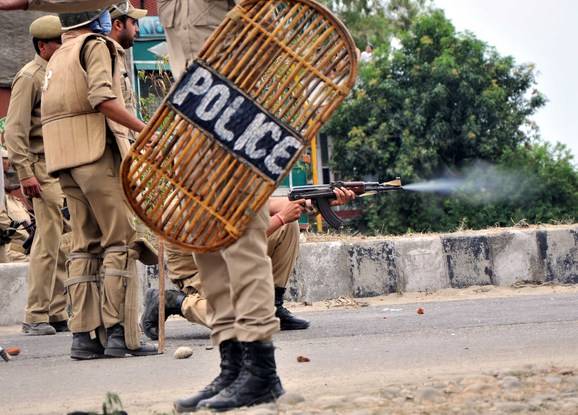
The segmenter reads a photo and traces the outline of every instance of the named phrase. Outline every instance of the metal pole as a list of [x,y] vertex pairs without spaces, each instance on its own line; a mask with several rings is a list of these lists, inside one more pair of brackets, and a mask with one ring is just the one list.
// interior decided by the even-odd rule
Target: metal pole
[[159,337],[158,350],[160,354],[164,353],[165,341],[165,274],[164,251],[164,244],[162,240],[163,239],[159,239],[158,259],[159,269],[159,315],[158,313],[159,321],[159,326],[158,339]]
[[[313,184],[315,185],[319,184],[318,170],[318,160],[317,143],[318,141],[316,135],[311,142],[311,162],[312,168]],[[321,233],[323,229],[322,226],[322,221],[321,216],[319,213],[316,217],[316,228],[318,233]]]

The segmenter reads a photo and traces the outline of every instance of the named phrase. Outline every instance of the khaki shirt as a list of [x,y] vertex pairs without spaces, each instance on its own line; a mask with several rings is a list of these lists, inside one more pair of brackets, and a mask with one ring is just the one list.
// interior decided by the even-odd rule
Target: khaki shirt
[[116,49],[117,54],[117,58],[116,62],[119,67],[121,86],[122,93],[126,109],[133,114],[136,114],[136,99],[132,85],[130,72],[128,70],[126,51],[122,46],[113,39],[109,37],[109,38],[114,45]]
[[35,10],[48,12],[65,13],[73,13],[86,11],[99,10],[110,6],[119,2],[116,0],[29,0],[28,10]]
[[88,93],[88,100],[94,109],[103,102],[108,100],[117,98],[113,91],[113,86],[112,61],[110,53],[104,41],[95,39],[87,41],[83,49],[81,55],[81,61],[87,75]]
[[206,40],[224,19],[227,13],[236,3],[232,0],[157,0],[159,19],[164,28],[168,47],[170,65],[174,78],[178,79],[185,70],[187,65],[197,56]]
[[34,176],[32,165],[36,155],[44,153],[40,115],[42,87],[46,69],[47,61],[36,54],[34,60],[25,65],[18,73],[13,81],[10,102],[7,117],[5,136],[6,144],[9,156],[20,180],[26,179]]

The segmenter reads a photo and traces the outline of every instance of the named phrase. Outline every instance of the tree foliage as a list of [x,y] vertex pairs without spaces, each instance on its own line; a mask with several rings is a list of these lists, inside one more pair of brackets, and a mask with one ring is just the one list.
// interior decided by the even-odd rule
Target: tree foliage
[[552,181],[549,185],[532,192],[532,197],[514,200],[509,204],[502,201],[481,206],[469,204],[462,199],[418,194],[400,194],[372,200],[363,221],[372,231],[401,232],[409,230],[449,230],[465,222],[474,227],[508,223],[516,218],[534,221],[546,221],[564,217],[576,217],[577,186],[575,170],[562,147],[551,148],[535,142],[538,133],[530,118],[545,102],[543,95],[535,89],[535,68],[531,65],[518,65],[511,56],[502,56],[493,48],[469,33],[459,34],[441,10],[432,10],[407,16],[397,33],[401,46],[394,50],[383,44],[373,63],[362,67],[359,83],[352,95],[333,118],[326,131],[334,140],[334,168],[342,177],[386,179],[400,176],[408,183],[448,174],[455,174],[480,160],[533,173],[541,184]]
[[364,49],[367,43],[380,44],[388,43],[393,29],[392,21],[388,18],[386,6],[381,1],[375,0],[322,0],[322,2],[332,10],[342,20],[349,30],[353,37],[358,48]]

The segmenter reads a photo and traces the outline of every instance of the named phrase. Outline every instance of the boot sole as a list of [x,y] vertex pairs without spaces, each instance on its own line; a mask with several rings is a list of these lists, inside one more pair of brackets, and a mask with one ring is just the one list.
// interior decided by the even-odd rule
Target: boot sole
[[119,349],[105,348],[104,354],[108,357],[117,358],[124,358],[127,353],[127,349]]
[[253,400],[249,403],[245,405],[241,406],[228,407],[218,408],[207,406],[198,405],[195,410],[201,410],[205,409],[210,410],[214,412],[224,412],[242,408],[246,407],[250,407],[263,404],[274,402],[286,392],[283,390],[278,393],[272,391]]
[[55,332],[36,332],[28,331],[23,333],[30,336],[39,336],[50,335],[54,335],[57,333]]
[[78,360],[92,360],[105,358],[106,356],[103,354],[96,353],[82,350],[72,350],[70,355],[71,359]]
[[280,326],[280,330],[284,331],[299,330],[304,330],[308,329],[310,325],[309,324],[305,325],[297,325],[285,324],[281,324]]
[[104,352],[105,355],[110,357],[117,358],[123,358],[128,354],[134,356],[146,356],[159,355],[158,351],[150,352],[141,352],[133,350],[128,349],[112,348],[106,348]]
[[185,407],[181,405],[177,404],[177,402],[176,401],[173,405],[174,411],[178,414],[185,413],[189,413],[196,412],[197,408],[197,406],[196,406],[193,408]]
[[54,335],[56,334],[56,330],[39,331],[40,330],[30,329],[22,329],[22,332],[27,335],[32,336],[52,335]]

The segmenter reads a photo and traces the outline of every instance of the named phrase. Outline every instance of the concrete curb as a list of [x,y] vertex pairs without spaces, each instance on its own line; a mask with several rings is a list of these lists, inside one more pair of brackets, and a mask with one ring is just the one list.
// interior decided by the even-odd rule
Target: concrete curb
[[[475,285],[489,285],[508,286],[521,281],[568,283],[578,283],[578,225],[565,226],[549,226],[526,229],[504,229],[459,233],[386,238],[382,239],[346,239],[339,241],[307,243],[301,245],[301,254],[289,283],[288,296],[293,300],[311,302],[340,297],[367,297],[399,292],[435,291],[446,288],[463,288]],[[13,264],[0,264],[0,325],[18,324],[23,318],[26,299],[26,283],[27,263]],[[138,267],[144,293],[148,286],[157,286],[158,280],[151,272],[151,267]]]
[[326,242],[302,243],[301,256],[289,283],[289,292],[293,300],[311,302],[334,298],[338,296],[363,297],[382,295],[397,292],[430,292],[445,288],[464,288],[476,285],[508,286],[521,281],[568,283],[578,283],[578,225],[563,226],[548,226],[525,229],[511,228],[471,232],[333,242],[329,251]]

